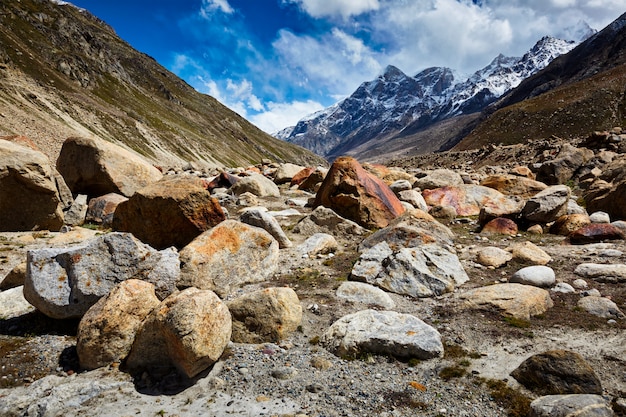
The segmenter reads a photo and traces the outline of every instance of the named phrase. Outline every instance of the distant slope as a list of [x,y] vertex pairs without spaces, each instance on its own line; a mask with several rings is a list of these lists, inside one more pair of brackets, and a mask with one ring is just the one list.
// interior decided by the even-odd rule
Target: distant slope
[[187,161],[198,161],[217,166],[237,166],[260,162],[262,158],[305,164],[318,164],[324,161],[306,149],[278,140],[266,134],[209,96],[201,94],[148,56],[137,51],[118,37],[108,25],[85,11],[66,3],[47,0],[0,1],[0,135],[26,134],[54,161],[64,139],[73,135],[95,136],[127,146],[159,164],[175,164]]
[[487,109],[480,124],[453,149],[460,150],[475,148],[491,143],[511,144],[553,136],[569,138],[585,135],[591,130],[609,129],[614,126],[625,126],[626,119],[626,13],[604,29],[581,44],[569,53],[556,59],[543,70],[525,80],[515,89]]

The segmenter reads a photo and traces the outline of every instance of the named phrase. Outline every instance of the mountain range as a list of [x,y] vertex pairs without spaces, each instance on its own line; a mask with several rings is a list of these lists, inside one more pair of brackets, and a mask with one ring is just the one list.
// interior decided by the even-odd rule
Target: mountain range
[[[526,79],[544,68],[557,57],[569,52],[578,45],[579,41],[567,41],[550,37],[541,38],[523,57],[507,57],[501,54],[488,65],[468,77],[462,77],[450,68],[438,67],[428,68],[410,77],[394,66],[389,66],[375,79],[361,84],[353,94],[335,105],[300,120],[296,126],[284,129],[274,135],[286,141],[303,146],[331,160],[345,153],[366,159],[373,156],[389,155],[396,151],[405,152],[408,137],[450,119],[469,115],[470,122],[484,109]],[[426,152],[439,150],[449,139],[448,135],[437,134],[411,146]],[[596,32],[582,22],[579,31],[582,40],[591,37]],[[455,132],[454,127],[443,124],[444,131]]]
[[92,136],[122,145],[138,152],[156,164],[180,165],[190,162],[212,166],[246,166],[267,159],[305,164],[326,163],[323,159],[303,148],[283,142],[265,133],[211,97],[200,93],[147,55],[137,51],[119,37],[111,27],[85,10],[59,0],[0,1],[0,136],[23,135],[32,140],[38,148],[54,161],[64,140],[71,136]]

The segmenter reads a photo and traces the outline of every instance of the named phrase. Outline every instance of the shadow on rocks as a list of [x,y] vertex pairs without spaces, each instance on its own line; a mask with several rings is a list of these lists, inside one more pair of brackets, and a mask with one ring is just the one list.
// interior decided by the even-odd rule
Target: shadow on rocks
[[176,395],[195,385],[201,379],[206,377],[214,367],[211,367],[193,378],[189,378],[173,367],[164,367],[162,368],[154,368],[138,373],[132,375],[135,388],[139,393],[152,396],[167,395]]
[[0,320],[0,335],[11,336],[35,336],[48,335],[71,336],[76,336],[80,319],[68,319],[64,320],[54,319],[46,316],[39,311],[35,311],[21,316],[4,320]]

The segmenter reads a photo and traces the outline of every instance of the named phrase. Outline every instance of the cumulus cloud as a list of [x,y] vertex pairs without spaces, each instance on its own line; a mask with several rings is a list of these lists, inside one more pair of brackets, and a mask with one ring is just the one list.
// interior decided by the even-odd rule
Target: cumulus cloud
[[200,15],[205,18],[207,18],[217,11],[221,11],[222,13],[229,14],[233,13],[234,9],[230,5],[227,0],[202,0],[202,6],[200,10]]
[[279,103],[271,102],[267,103],[267,110],[263,112],[253,115],[249,118],[252,123],[267,133],[274,133],[286,127],[295,125],[302,118],[310,114],[323,109],[323,105],[313,100],[297,101]]
[[380,8],[379,0],[282,0],[285,2],[298,4],[304,11],[313,17],[317,18],[326,17],[339,17],[346,19],[350,17],[377,10]]

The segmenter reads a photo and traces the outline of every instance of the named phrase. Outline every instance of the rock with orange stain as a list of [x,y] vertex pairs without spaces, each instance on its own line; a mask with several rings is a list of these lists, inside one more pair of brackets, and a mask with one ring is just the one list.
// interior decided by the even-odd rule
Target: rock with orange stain
[[465,301],[465,306],[472,309],[481,310],[491,310],[496,309],[500,311],[502,315],[527,320],[534,316],[540,315],[546,312],[549,308],[553,307],[553,302],[548,291],[544,289],[533,286],[514,283],[505,283],[476,288],[461,295],[461,299]]
[[202,181],[198,179],[175,177],[167,178],[151,184],[139,190],[127,201],[120,203],[116,208],[112,224],[114,230],[134,233],[136,237],[155,248],[160,249],[174,246],[180,249],[186,245],[203,232],[223,221],[226,217],[219,203],[204,187]]
[[153,284],[141,280],[131,279],[118,284],[107,296],[102,298],[88,310],[81,320],[78,327],[76,347],[81,369],[91,370],[124,360],[130,351],[136,335],[143,321],[148,315],[160,302],[155,293],[155,288]]
[[508,175],[493,175],[488,177],[481,181],[480,185],[492,188],[506,195],[514,195],[526,198],[528,198],[542,191],[548,187],[546,184],[529,178],[510,174]]
[[514,198],[506,196],[498,191],[491,188],[478,185],[466,184],[468,185],[446,186],[441,188],[424,190],[422,194],[428,206],[451,206],[455,208],[458,216],[470,216],[479,215],[482,208],[492,208],[495,210],[501,210],[507,207],[518,210],[519,202]]
[[340,157],[334,162],[319,189],[313,207],[324,206],[330,208],[341,216],[353,221],[366,228],[379,228],[386,227],[390,221],[402,214],[405,210],[398,198],[384,181],[365,171],[355,158],[348,157]]
[[584,244],[596,243],[608,240],[621,240],[625,238],[625,235],[623,231],[617,227],[611,224],[593,223],[582,227],[570,233],[568,236],[570,243],[575,245]]
[[308,178],[315,170],[315,168],[311,167],[306,167],[294,174],[290,181],[290,186],[298,186]]
[[231,338],[232,322],[230,313],[226,305],[212,291],[190,288],[173,294],[161,302],[146,318],[136,337],[126,363],[127,367],[133,372],[167,370],[173,366],[189,378],[196,376],[212,365],[220,358]]
[[252,343],[277,342],[285,338],[296,330],[302,321],[302,307],[295,291],[287,287],[280,288],[267,288],[243,295],[228,303],[228,307],[231,313],[233,321],[232,341],[236,343]]
[[481,230],[481,234],[498,234],[515,236],[518,232],[518,227],[516,223],[512,220],[507,218],[498,217],[488,222]]
[[180,272],[178,253],[172,248],[158,251],[144,244],[129,233],[111,233],[94,238],[83,244],[62,248],[48,248],[29,251],[27,257],[27,270],[24,286],[24,297],[45,315],[58,319],[82,317],[100,298],[108,294],[120,282],[133,278],[144,280],[155,285],[157,294],[162,299],[176,290],[175,284]]
[[265,281],[271,276],[277,267],[279,252],[279,244],[269,233],[262,229],[233,220],[226,220],[213,228],[203,233],[182,249],[180,253],[181,267],[181,275],[177,284],[178,288],[194,287],[213,290],[222,297],[226,296],[231,290],[245,284]]

